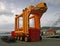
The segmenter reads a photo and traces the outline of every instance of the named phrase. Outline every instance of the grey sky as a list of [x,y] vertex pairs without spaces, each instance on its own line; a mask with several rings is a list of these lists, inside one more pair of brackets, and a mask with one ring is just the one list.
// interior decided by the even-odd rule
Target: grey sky
[[[2,29],[6,28],[7,30],[7,26],[9,30],[12,26],[14,29],[14,19],[16,14],[20,14],[24,8],[29,6],[30,5],[34,5],[34,6],[39,3],[43,1],[47,3],[48,9],[46,12],[47,13],[44,13],[41,19],[41,26],[52,26],[54,24],[52,23],[56,23],[54,22],[58,20],[59,17],[60,19],[60,0],[0,0],[0,29]],[[55,26],[60,26],[60,22],[57,22],[59,23]],[[32,26],[32,21],[31,24]],[[13,30],[12,28],[11,30]],[[6,27],[5,28],[5,26],[6,26]]]

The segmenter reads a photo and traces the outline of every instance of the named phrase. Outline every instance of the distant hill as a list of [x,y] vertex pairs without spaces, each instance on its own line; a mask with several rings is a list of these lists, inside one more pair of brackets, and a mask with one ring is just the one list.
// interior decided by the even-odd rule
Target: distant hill
[[55,30],[60,30],[60,27],[43,27],[40,29],[50,29],[51,28]]

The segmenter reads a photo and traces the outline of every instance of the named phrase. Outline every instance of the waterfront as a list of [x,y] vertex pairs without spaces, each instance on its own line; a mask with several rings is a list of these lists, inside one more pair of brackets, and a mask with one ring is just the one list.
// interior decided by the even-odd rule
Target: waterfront
[[[18,41],[14,43],[13,42],[11,43],[7,43],[3,41],[0,39],[0,46],[60,46],[60,38],[49,38],[43,37],[42,41],[34,42],[30,42]],[[4,32],[6,33],[0,33],[0,36],[10,36],[12,34],[8,33]]]

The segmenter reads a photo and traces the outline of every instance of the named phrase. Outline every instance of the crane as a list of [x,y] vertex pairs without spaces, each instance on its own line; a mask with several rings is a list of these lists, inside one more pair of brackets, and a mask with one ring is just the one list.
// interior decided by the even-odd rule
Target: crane
[[[36,6],[33,6],[32,5],[27,8],[23,9],[23,13],[19,15],[17,14],[15,18],[15,29],[14,29],[15,37],[21,40],[27,41],[30,40],[30,41],[34,41],[34,40],[32,40],[33,38],[32,37],[34,37],[35,40],[36,40],[36,37],[34,37],[37,34],[38,37],[40,41],[41,38],[40,38],[40,30],[41,30],[41,27],[40,27],[40,19],[41,19],[41,17],[42,17],[43,13],[45,13],[47,9],[47,6],[46,3],[43,2],[39,3]],[[29,27],[29,21],[30,19],[34,18],[34,25],[35,25],[35,27]],[[23,18],[23,27],[21,28],[21,27],[19,27],[19,19],[21,17]],[[32,14],[33,16],[30,17],[30,14]],[[39,34],[37,34],[36,32],[39,32]],[[32,33],[32,32],[35,32],[35,34]],[[35,30],[37,30],[35,31]],[[34,36],[33,35],[34,35]]]
[[[22,10],[22,14],[18,14],[15,16],[15,23],[14,24],[16,25],[14,26],[15,28],[14,28],[14,31],[11,32],[11,35],[10,38],[9,37],[5,37],[5,38],[7,41],[11,39],[11,40],[14,40],[15,41],[15,39],[22,40],[22,41],[26,41],[27,42],[27,41],[40,41],[41,40],[41,35],[40,34],[41,34],[40,31],[41,30],[41,26],[40,26],[40,20],[43,14],[47,11],[48,8],[47,8],[47,6],[45,2],[38,3],[36,6],[31,5],[31,6],[28,7],[29,7]],[[34,18],[34,27],[30,27],[29,22],[30,19]],[[19,24],[21,24],[19,23],[19,18],[21,18],[22,17],[23,19],[22,21],[24,22],[22,24],[23,24],[23,27],[19,27]],[[32,14],[33,16],[30,16]],[[9,39],[7,40],[7,39]]]

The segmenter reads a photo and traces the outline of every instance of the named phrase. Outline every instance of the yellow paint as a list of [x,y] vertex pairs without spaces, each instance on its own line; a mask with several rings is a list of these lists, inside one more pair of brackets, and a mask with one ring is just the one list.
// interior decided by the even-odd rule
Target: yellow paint
[[[15,35],[19,34],[20,36],[24,35],[28,35],[29,33],[29,19],[34,18],[35,27],[32,27],[40,30],[41,29],[40,25],[40,21],[41,17],[42,16],[45,11],[46,13],[47,7],[46,3],[43,2],[38,4],[36,6],[32,6],[32,5],[28,7],[30,8],[26,8],[24,9],[22,14],[20,15],[16,15],[15,20],[15,33],[18,33]],[[19,18],[22,17],[23,19],[23,27],[21,29],[19,26]],[[29,17],[31,13],[32,14],[34,15],[31,17]],[[36,9],[37,8],[39,9]],[[42,11],[42,9],[43,9],[43,10]],[[19,29],[20,29],[20,30],[19,31]]]

